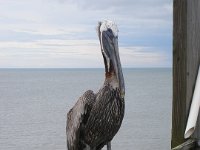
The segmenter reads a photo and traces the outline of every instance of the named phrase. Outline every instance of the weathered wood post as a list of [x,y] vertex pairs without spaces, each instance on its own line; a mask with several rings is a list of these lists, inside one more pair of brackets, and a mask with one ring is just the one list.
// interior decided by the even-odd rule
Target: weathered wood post
[[[174,0],[173,3],[173,90],[172,127],[172,133],[171,148],[173,148],[179,146],[178,150],[179,149],[189,150],[190,149],[198,149],[194,148],[196,141],[200,140],[200,117],[198,118],[196,130],[194,134],[190,140],[186,142],[184,138],[184,133],[186,125],[190,107],[191,102],[195,84],[199,63],[200,65],[200,0]],[[186,146],[180,146],[181,144]]]

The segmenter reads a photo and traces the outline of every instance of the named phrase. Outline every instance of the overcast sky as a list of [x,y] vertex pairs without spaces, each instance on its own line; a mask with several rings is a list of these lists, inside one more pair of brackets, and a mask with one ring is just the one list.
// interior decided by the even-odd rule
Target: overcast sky
[[104,67],[98,39],[95,28],[98,22],[104,19],[114,20],[118,25],[119,31],[119,45],[120,55],[123,67],[171,67],[172,61],[172,0],[95,0],[10,0],[0,0],[0,68],[11,68],[15,67],[26,68],[78,68],[87,68]]

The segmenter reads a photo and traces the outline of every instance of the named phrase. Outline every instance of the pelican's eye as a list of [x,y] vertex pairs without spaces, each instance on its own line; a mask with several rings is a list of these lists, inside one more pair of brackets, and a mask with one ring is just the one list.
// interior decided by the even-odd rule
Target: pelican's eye
[[111,33],[112,33],[112,31],[109,27],[107,31]]
[[113,32],[109,27],[107,30],[107,35],[108,35],[110,39],[114,38]]

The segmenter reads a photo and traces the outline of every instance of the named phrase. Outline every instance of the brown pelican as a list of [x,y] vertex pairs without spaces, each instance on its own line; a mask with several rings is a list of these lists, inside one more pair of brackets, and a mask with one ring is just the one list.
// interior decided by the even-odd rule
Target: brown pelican
[[89,90],[84,93],[78,100],[72,109],[68,112],[67,117],[67,125],[66,129],[67,135],[67,144],[68,150],[101,150],[107,144],[107,149],[111,150],[111,141],[118,131],[121,125],[124,115],[125,104],[124,100],[125,90],[124,82],[119,55],[118,46],[118,32],[117,25],[110,21],[106,20],[99,23],[97,27],[97,31],[100,42],[101,47],[101,51],[103,56],[105,67],[105,79],[104,83],[102,87],[96,94]]

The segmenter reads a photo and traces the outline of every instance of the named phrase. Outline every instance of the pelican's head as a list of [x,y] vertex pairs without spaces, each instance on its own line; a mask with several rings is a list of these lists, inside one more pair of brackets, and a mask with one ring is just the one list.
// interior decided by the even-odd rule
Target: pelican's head
[[104,59],[105,69],[107,79],[108,78],[114,75],[115,75],[118,81],[120,90],[122,95],[124,95],[125,91],[123,73],[122,75],[122,70],[120,61],[118,45],[118,30],[117,26],[114,22],[107,20],[103,21],[98,23],[97,31],[99,38],[101,47],[101,51]]

